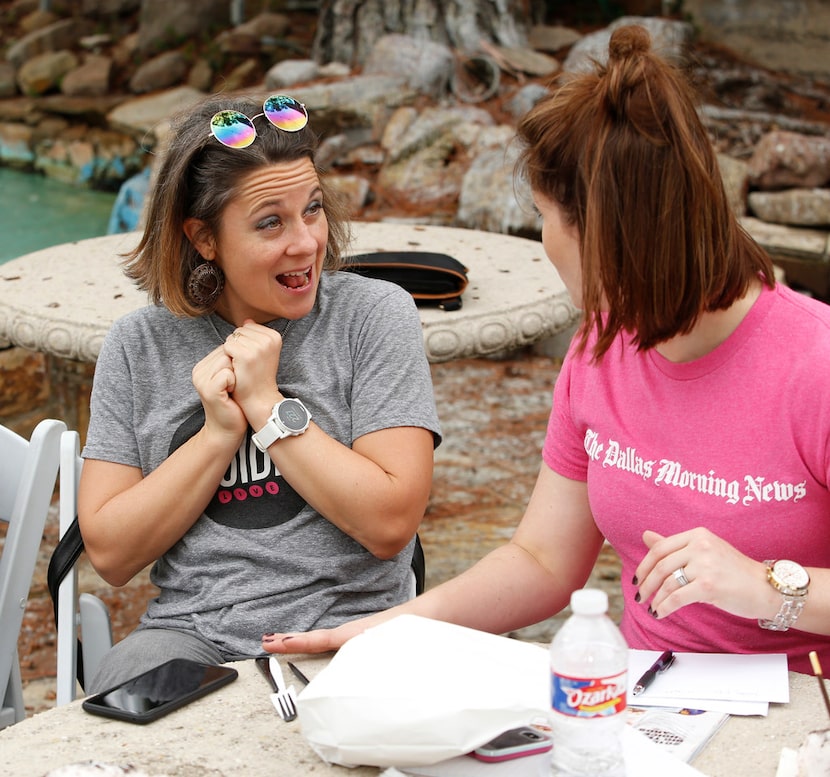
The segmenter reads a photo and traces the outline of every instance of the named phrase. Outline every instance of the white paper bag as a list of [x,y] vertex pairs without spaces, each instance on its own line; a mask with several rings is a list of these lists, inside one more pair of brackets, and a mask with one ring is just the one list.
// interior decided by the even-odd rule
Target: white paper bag
[[349,641],[303,691],[298,700],[298,714],[303,734],[324,761],[345,765],[404,766],[426,765],[469,752],[503,731],[549,713],[550,701],[548,657],[546,650],[531,644],[412,615],[403,615],[369,630]]

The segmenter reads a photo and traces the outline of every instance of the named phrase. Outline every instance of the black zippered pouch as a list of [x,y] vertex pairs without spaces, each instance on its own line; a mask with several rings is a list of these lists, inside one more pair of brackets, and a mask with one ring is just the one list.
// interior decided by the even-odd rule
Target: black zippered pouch
[[435,305],[447,311],[460,309],[462,303],[461,296],[468,284],[467,269],[461,262],[446,254],[434,252],[410,251],[398,251],[354,255],[347,258],[344,269],[365,276],[392,282],[406,289],[418,305]]

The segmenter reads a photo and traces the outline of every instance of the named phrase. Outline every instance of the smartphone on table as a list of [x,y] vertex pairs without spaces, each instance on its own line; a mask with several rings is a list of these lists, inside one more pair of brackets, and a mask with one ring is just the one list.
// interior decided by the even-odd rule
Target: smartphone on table
[[544,732],[530,726],[521,726],[504,732],[485,744],[475,749],[471,754],[475,758],[487,762],[497,762],[547,752],[552,748],[552,738]]
[[92,696],[83,701],[82,708],[90,713],[133,723],[144,724],[155,720],[235,680],[238,676],[238,671],[228,666],[205,664],[186,659],[173,659],[109,690]]

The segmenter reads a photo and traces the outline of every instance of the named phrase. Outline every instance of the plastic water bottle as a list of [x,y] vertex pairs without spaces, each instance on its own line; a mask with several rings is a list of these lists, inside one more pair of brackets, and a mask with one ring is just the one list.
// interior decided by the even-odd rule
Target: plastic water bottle
[[616,776],[625,774],[622,746],[622,735],[626,720],[626,703],[628,647],[618,628],[607,615],[608,598],[604,590],[582,589],[573,592],[570,602],[572,614],[555,636],[550,647],[553,750],[552,771],[554,775]]

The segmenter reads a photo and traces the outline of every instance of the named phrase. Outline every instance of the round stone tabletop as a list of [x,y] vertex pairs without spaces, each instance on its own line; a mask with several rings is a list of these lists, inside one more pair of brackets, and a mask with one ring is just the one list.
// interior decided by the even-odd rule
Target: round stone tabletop
[[[381,251],[425,251],[445,253],[455,257],[468,268],[469,284],[462,296],[462,309],[447,312],[436,307],[420,307],[426,353],[431,362],[495,354],[519,348],[568,330],[579,316],[562,282],[538,241],[487,232],[447,227],[386,223],[354,222],[351,254]],[[148,302],[147,296],[123,275],[119,259],[137,244],[139,232],[106,236],[47,248],[0,265],[0,341],[70,359],[94,362],[112,321]]]

